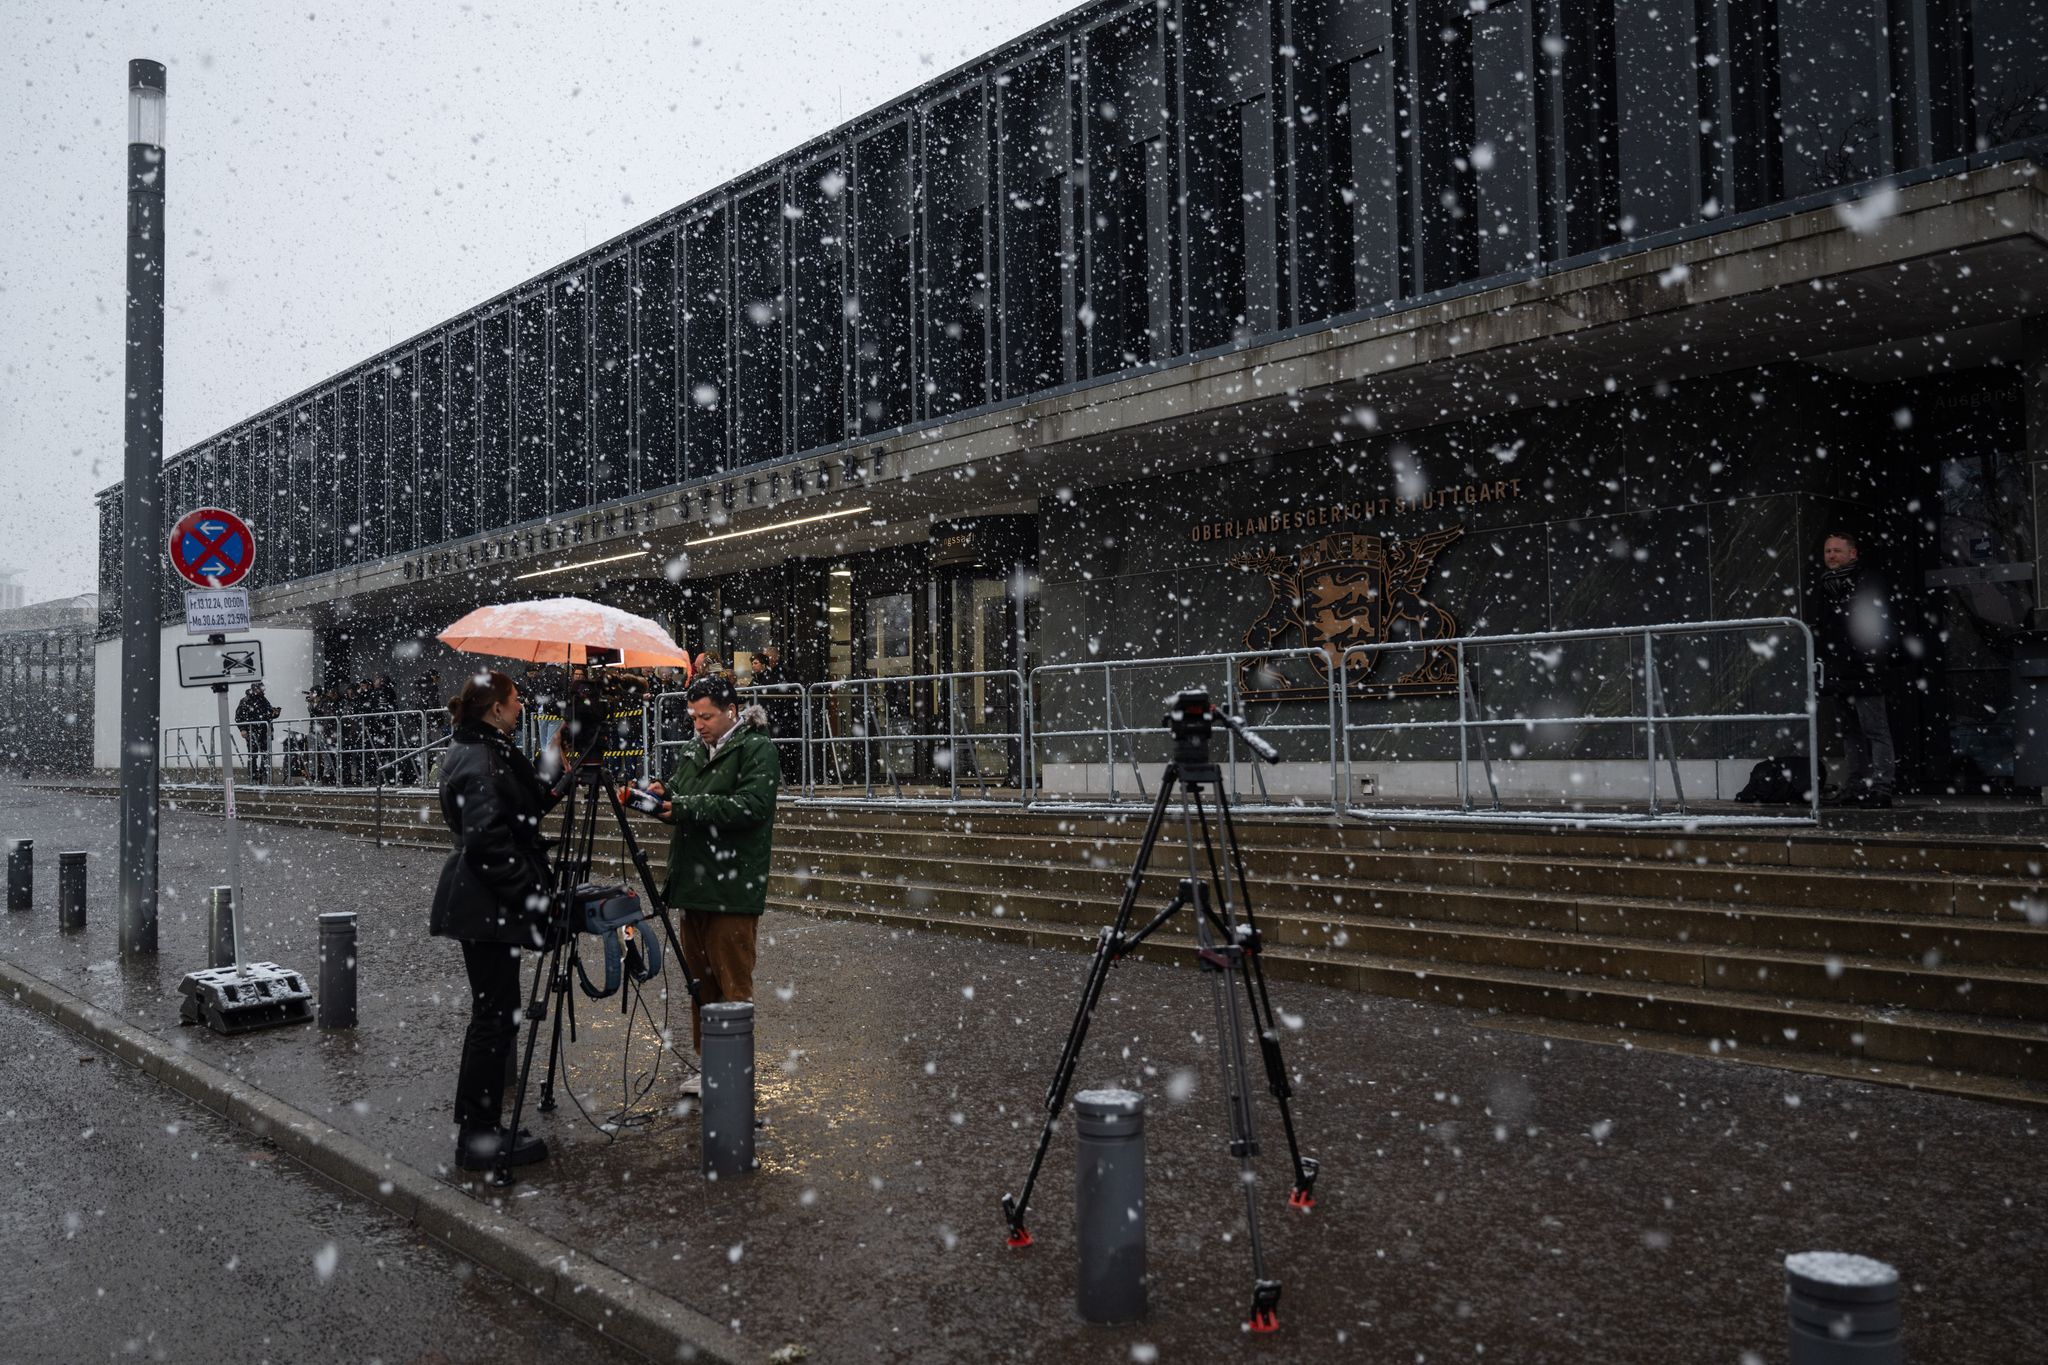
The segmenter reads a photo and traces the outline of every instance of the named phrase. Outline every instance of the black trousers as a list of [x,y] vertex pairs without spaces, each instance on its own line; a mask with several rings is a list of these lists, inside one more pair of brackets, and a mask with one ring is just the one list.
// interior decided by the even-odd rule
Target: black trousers
[[523,1001],[519,949],[510,944],[464,940],[462,946],[472,1000],[472,1015],[464,1039],[455,1104],[455,1122],[464,1130],[495,1129],[500,1125],[508,1061],[514,1048]]

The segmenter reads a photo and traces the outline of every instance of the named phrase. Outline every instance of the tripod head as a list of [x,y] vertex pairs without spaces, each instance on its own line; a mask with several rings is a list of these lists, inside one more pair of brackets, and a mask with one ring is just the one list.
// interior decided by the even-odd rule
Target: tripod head
[[1213,783],[1219,778],[1210,747],[1215,726],[1220,722],[1236,734],[1259,759],[1270,764],[1279,762],[1278,751],[1249,727],[1244,720],[1215,707],[1206,690],[1186,690],[1165,698],[1168,710],[1164,718],[1173,740],[1173,762],[1185,783]]

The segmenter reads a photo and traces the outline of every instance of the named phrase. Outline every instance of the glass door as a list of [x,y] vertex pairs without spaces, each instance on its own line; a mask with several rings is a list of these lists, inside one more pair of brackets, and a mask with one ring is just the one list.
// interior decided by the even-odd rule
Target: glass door
[[983,570],[951,574],[942,595],[946,614],[946,672],[958,675],[993,674],[997,676],[959,677],[937,701],[940,708],[952,703],[951,733],[956,737],[956,756],[961,782],[1016,784],[1021,746],[1016,738],[1021,700],[1017,681],[1001,674],[1017,667],[1017,620],[1008,577]]

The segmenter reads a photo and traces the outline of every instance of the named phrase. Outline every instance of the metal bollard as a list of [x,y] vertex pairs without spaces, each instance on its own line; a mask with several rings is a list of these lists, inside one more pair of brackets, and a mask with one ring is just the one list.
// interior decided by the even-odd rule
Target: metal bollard
[[1076,1195],[1078,1267],[1077,1307],[1082,1320],[1105,1325],[1127,1323],[1143,1317],[1147,1310],[1144,1119],[1143,1097],[1135,1092],[1114,1088],[1083,1091],[1074,1098],[1077,1125],[1077,1170]]
[[711,1002],[700,1007],[703,1040],[701,1111],[702,1141],[702,1173],[711,1179],[753,1171],[755,1166],[754,1137],[755,1128],[754,1005],[749,1002]]
[[1856,1254],[1818,1251],[1786,1256],[1789,1365],[1904,1365],[1898,1271],[1888,1264]]
[[215,886],[210,889],[208,916],[208,968],[218,968],[236,965],[233,916],[235,912],[231,888],[227,886]]
[[355,1028],[357,1021],[357,914],[351,910],[319,914],[319,971],[318,1026],[324,1029]]
[[33,897],[33,839],[22,838],[10,841],[8,853],[8,907],[10,911],[31,909]]
[[58,908],[60,928],[66,930],[84,929],[86,922],[87,853],[83,851],[64,851],[59,853],[58,882]]

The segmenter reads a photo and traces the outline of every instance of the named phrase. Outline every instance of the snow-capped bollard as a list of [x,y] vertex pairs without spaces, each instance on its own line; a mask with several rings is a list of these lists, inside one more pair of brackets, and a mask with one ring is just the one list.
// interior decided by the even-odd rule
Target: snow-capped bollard
[[33,839],[22,838],[10,841],[7,861],[8,907],[10,911],[31,909],[33,881]]
[[751,1002],[714,1002],[701,1005],[702,1037],[701,1118],[702,1140],[702,1174],[712,1178],[750,1172],[755,1168],[754,1134],[755,1128],[754,1008]]
[[319,989],[317,1009],[318,1026],[324,1029],[345,1029],[355,1027],[357,1022],[357,914],[352,911],[336,911],[319,914]]
[[1789,1365],[1904,1365],[1898,1271],[1886,1263],[1851,1253],[1816,1251],[1788,1255],[1786,1261]]
[[1146,1267],[1144,1104],[1139,1093],[1114,1088],[1086,1090],[1075,1096],[1077,1181],[1076,1186],[1078,1287],[1077,1308],[1083,1320],[1108,1326],[1141,1319],[1147,1311]]
[[58,911],[60,928],[66,930],[82,930],[86,924],[86,899],[87,853],[83,851],[64,851],[59,853],[58,882]]
[[232,889],[227,886],[215,886],[210,889],[208,908],[208,968],[232,967],[236,960],[233,916],[235,912]]

